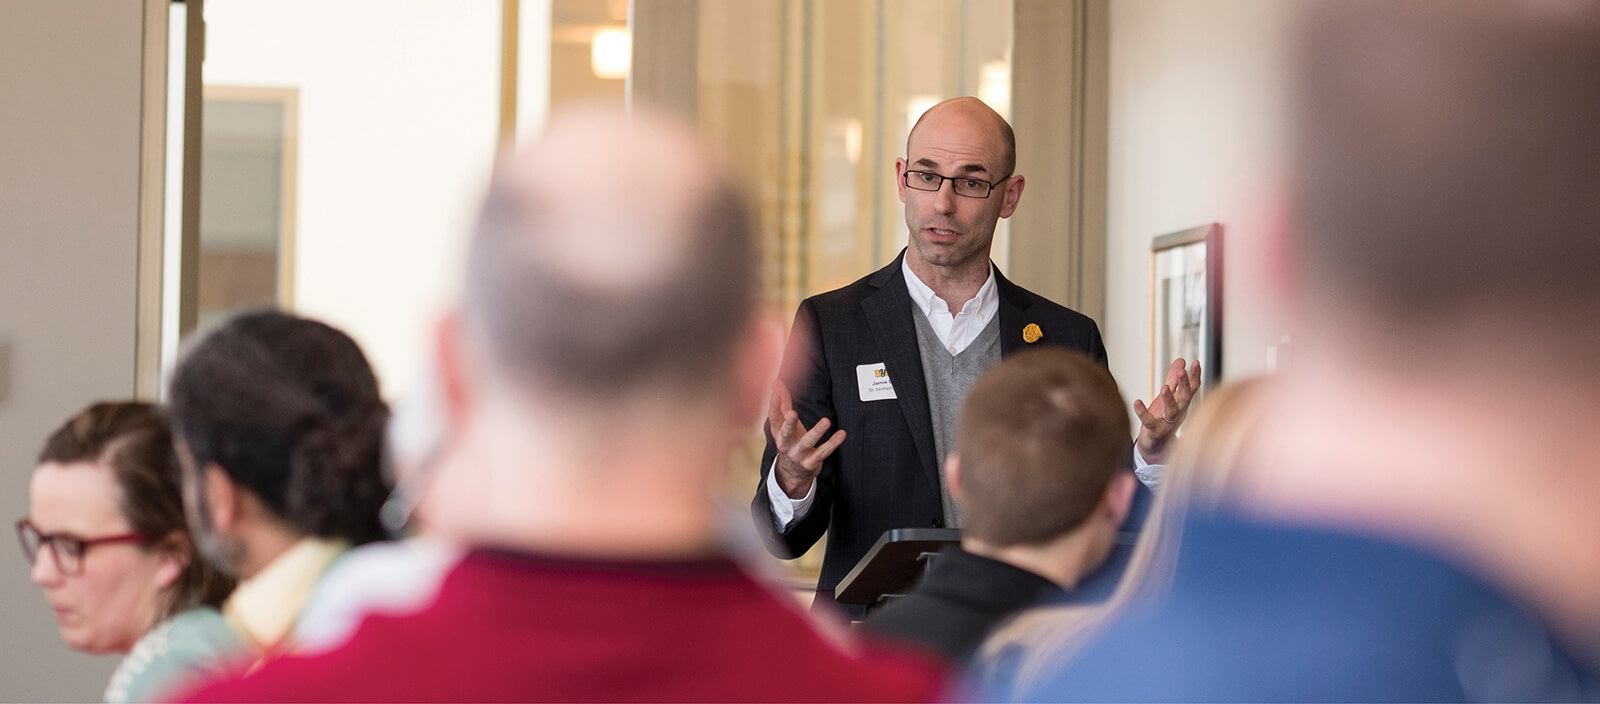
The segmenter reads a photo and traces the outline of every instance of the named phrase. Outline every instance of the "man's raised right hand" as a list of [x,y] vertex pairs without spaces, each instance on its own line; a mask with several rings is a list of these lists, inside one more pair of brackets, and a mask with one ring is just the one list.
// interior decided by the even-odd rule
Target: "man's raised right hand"
[[818,446],[831,424],[831,419],[821,418],[810,430],[804,427],[793,408],[790,395],[783,382],[774,380],[772,388],[773,392],[769,404],[768,429],[777,447],[775,471],[780,488],[792,499],[802,499],[809,491],[812,483],[820,473],[823,463],[844,440],[846,431],[839,430]]

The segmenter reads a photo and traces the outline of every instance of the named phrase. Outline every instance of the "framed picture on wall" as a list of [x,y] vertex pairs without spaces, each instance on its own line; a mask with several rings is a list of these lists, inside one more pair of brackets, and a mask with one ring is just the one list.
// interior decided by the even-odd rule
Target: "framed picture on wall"
[[1216,384],[1222,369],[1222,224],[1211,223],[1158,236],[1152,242],[1152,276],[1151,395],[1156,394],[1173,359],[1199,360],[1202,367],[1203,389]]
[[197,276],[194,296],[197,328],[205,328],[241,310],[263,307],[293,310],[299,110],[299,89],[252,86],[206,85],[203,92],[204,112],[200,157],[202,173]]

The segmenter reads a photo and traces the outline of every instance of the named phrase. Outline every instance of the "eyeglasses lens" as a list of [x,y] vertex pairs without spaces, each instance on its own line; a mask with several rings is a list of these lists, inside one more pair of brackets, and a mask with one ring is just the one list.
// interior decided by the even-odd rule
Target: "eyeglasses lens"
[[40,534],[31,524],[25,520],[17,524],[17,531],[24,555],[30,564],[34,564],[43,552],[47,549],[59,570],[64,574],[71,575],[79,574],[85,545],[82,541],[66,536],[55,535],[46,537]]
[[984,182],[965,179],[958,179],[953,182],[956,193],[963,196],[974,198],[985,198],[989,195],[990,189],[990,185]]
[[64,574],[71,575],[81,574],[82,560],[86,545],[83,540],[70,537],[57,535],[50,538],[49,543],[50,551]]
[[25,521],[19,521],[16,526],[19,541],[25,557],[31,565],[35,560],[40,546],[40,535]]

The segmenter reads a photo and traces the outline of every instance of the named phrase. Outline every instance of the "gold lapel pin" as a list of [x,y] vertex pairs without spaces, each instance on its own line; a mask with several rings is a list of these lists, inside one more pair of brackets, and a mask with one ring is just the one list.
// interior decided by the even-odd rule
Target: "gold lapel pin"
[[1042,330],[1037,324],[1030,323],[1024,327],[1022,334],[1025,343],[1035,343],[1043,337]]

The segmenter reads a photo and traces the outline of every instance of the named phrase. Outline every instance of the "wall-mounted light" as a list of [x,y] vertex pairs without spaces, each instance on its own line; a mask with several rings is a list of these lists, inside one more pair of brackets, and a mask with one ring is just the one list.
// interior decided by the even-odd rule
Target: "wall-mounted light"
[[608,27],[596,30],[592,40],[591,51],[591,69],[596,77],[604,79],[623,79],[627,77],[631,63],[631,36],[626,28]]
[[851,119],[845,122],[843,129],[844,146],[847,159],[852,164],[858,164],[861,156],[863,136],[863,123],[857,119]]

